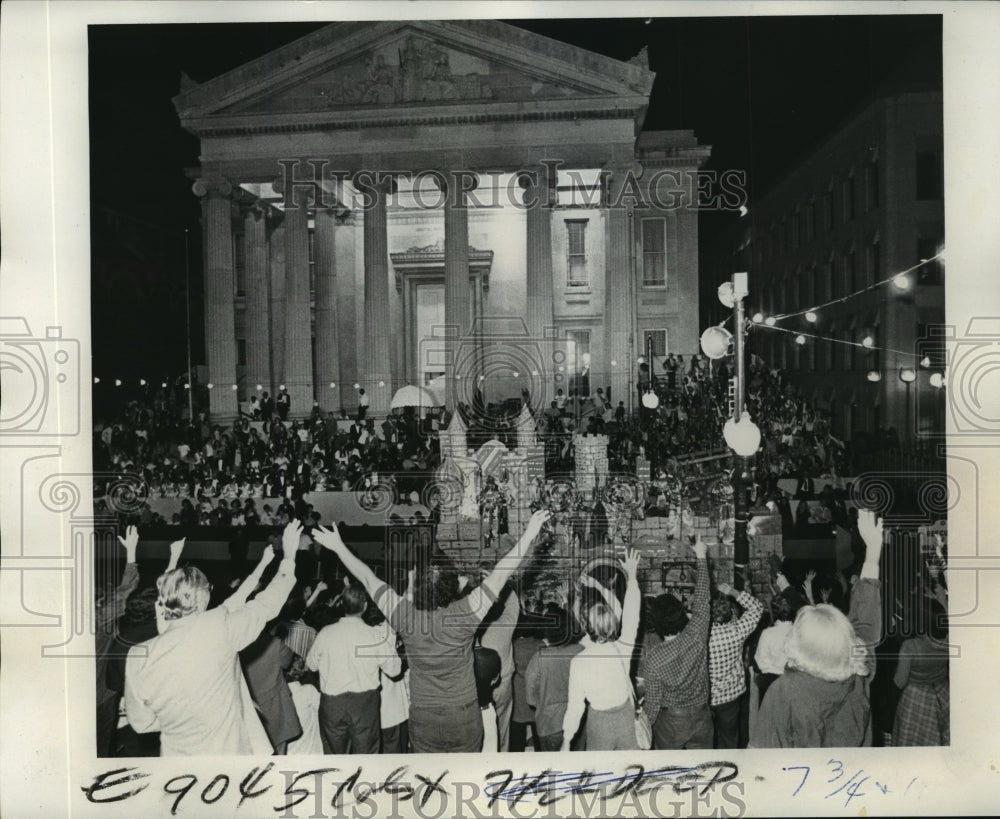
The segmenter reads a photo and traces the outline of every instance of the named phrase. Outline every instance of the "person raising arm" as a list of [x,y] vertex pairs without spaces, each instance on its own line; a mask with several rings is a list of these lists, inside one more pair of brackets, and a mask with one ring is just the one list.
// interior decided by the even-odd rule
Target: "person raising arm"
[[[481,584],[469,594],[469,608],[484,617],[504,585],[520,566],[550,515],[547,510],[540,510],[531,517],[522,536],[508,553],[498,561],[497,565]],[[347,571],[359,580],[383,613],[388,617],[400,597],[380,580],[371,569],[344,544],[335,523],[328,529],[320,525],[314,532],[315,540],[338,556]]]

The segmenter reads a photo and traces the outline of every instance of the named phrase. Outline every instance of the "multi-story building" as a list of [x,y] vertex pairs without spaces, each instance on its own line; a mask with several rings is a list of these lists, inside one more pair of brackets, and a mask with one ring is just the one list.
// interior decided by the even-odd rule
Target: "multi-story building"
[[636,360],[644,351],[697,350],[697,209],[689,194],[709,151],[690,131],[642,132],[654,75],[641,57],[627,64],[494,21],[335,23],[208,82],[186,89],[173,101],[184,127],[200,139],[200,167],[190,172],[204,207],[206,344],[213,413],[225,416],[256,391],[288,386],[294,416],[309,412],[315,399],[324,409],[355,408],[360,387],[365,387],[375,415],[387,410],[393,390],[410,383],[440,388],[440,398],[450,407],[471,399],[474,386],[491,402],[519,396],[525,387],[536,401],[548,400],[555,392],[611,385],[613,400],[631,404]]
[[[835,431],[848,437],[855,431],[894,427],[904,443],[941,422],[929,377],[944,366],[933,347],[919,343],[944,322],[943,257],[922,265],[944,251],[942,94],[938,91],[909,91],[884,95],[860,110],[748,207],[726,261],[716,264],[712,275],[721,281],[738,269],[749,271],[748,316],[777,317],[773,328],[761,322],[749,333],[749,350],[785,372],[813,401],[833,414]],[[715,311],[707,295],[703,300],[710,315]],[[904,277],[884,283],[919,265]]]

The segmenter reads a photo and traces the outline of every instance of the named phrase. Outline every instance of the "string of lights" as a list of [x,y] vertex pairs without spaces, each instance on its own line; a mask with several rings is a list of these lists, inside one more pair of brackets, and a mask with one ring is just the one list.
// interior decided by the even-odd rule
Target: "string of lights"
[[[888,347],[876,346],[870,336],[866,336],[865,340],[858,342],[824,336],[818,334],[806,333],[783,327],[769,325],[755,324],[753,328],[763,328],[781,332],[796,336],[796,343],[804,344],[806,338],[810,338],[827,341],[832,343],[861,348],[868,352],[881,351],[895,353],[899,355],[917,357],[921,353],[900,350]],[[931,363],[926,354],[920,362],[922,366],[929,367]]]
[[892,283],[902,290],[909,289],[911,283],[906,277],[923,266],[943,258],[946,251],[942,250],[930,258],[920,260],[916,265],[847,295],[813,306],[792,312],[778,314],[765,318],[758,312],[754,317],[754,323],[762,323],[772,327],[776,322],[795,317],[805,315],[807,320],[814,321],[816,317],[810,318],[808,314],[817,312],[825,308],[842,303],[863,294]]

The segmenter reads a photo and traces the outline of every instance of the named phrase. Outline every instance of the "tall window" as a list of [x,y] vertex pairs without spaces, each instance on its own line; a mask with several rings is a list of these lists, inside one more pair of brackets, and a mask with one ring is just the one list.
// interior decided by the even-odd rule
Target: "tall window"
[[844,258],[844,287],[841,296],[847,296],[854,292],[854,289],[857,285],[857,255],[852,249]]
[[667,355],[667,329],[647,329],[643,331],[643,355],[649,354],[661,357]]
[[814,306],[817,301],[814,290],[815,274],[815,268],[812,267],[801,274],[801,308]]
[[816,232],[816,207],[814,202],[810,202],[807,206],[806,211],[806,241],[811,241],[815,238]]
[[871,286],[880,280],[880,243],[876,240],[871,243],[867,249],[867,256],[866,285]]
[[794,249],[798,248],[800,244],[800,212],[797,211],[791,218],[791,248]]
[[827,190],[823,196],[823,209],[824,225],[827,232],[833,230],[835,221],[833,190]]
[[843,216],[845,223],[853,220],[855,213],[855,202],[854,179],[853,174],[842,181]]
[[942,198],[943,182],[941,159],[940,154],[935,151],[921,151],[916,154],[916,199],[921,200],[937,200]]
[[646,218],[641,220],[642,248],[642,280],[644,286],[663,286],[666,282],[666,219],[661,218]]
[[[918,284],[937,285],[943,284],[943,268],[939,259],[923,265],[916,271]],[[917,261],[933,258],[937,253],[941,240],[937,238],[921,238],[917,242]]]
[[247,343],[245,339],[237,339],[237,366],[247,366]]
[[866,169],[866,204],[869,211],[880,207],[880,195],[878,174],[879,172],[879,164],[877,158],[867,164]]
[[590,395],[590,330],[566,330],[567,344],[567,363],[570,367],[569,380],[569,389],[580,395]]
[[590,285],[587,267],[586,238],[586,229],[588,220],[566,220],[567,236],[567,284],[571,287],[584,287]]
[[835,275],[833,258],[827,260],[822,269],[821,277],[822,285],[822,294],[819,300],[826,301],[836,297],[835,292]]

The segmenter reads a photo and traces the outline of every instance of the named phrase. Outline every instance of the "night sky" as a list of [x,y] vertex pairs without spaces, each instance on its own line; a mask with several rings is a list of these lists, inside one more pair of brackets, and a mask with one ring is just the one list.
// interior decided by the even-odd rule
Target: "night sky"
[[[90,26],[90,86],[94,373],[105,378],[158,378],[182,373],[186,367],[185,228],[189,231],[193,363],[204,362],[201,276],[200,208],[183,169],[198,165],[198,140],[181,129],[170,99],[179,92],[181,71],[201,83],[315,30],[323,23],[227,24]],[[713,150],[709,169],[743,168],[748,174],[750,202],[841,121],[887,86],[941,84],[941,19],[935,16],[794,17],[506,21],[537,33],[625,61],[646,45],[655,79],[645,129],[690,129]],[[733,214],[702,214],[702,247],[735,218]]]

